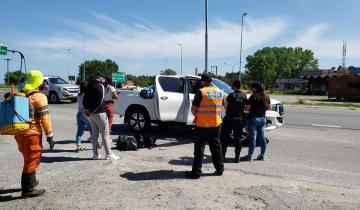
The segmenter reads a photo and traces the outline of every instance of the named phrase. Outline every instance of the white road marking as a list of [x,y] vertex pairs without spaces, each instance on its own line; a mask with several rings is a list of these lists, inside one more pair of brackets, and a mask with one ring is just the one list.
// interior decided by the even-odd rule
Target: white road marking
[[317,124],[313,124],[311,125],[317,127],[321,127],[336,128],[341,128],[341,126],[333,125],[327,125]]

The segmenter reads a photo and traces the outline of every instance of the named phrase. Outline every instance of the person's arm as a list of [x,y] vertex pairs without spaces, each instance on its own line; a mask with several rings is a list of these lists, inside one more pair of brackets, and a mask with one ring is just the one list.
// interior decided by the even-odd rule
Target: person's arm
[[112,95],[112,99],[117,100],[119,98],[117,94],[116,90],[112,85],[111,87]]
[[226,110],[228,106],[230,100],[231,94],[229,94],[226,98],[226,100],[223,100],[224,109]]
[[202,94],[200,90],[198,90],[194,97],[193,103],[192,104],[191,111],[194,116],[196,116],[198,107],[200,106],[200,103],[202,99]]
[[196,116],[198,107],[197,107],[193,105],[192,104],[191,111],[194,116]]
[[112,92],[112,97],[114,100],[118,100],[119,97],[118,96],[116,92],[116,90]]
[[46,97],[44,94],[38,93],[36,96],[34,107],[35,115],[40,119],[41,125],[46,136],[48,137],[52,137],[53,135],[53,130],[52,126],[49,112],[48,107],[48,102]]
[[246,99],[245,107],[245,111],[248,112],[250,111],[251,105],[251,101],[253,100],[253,96],[249,96],[251,97],[247,100]]
[[271,101],[269,96],[265,96],[267,97],[266,110],[271,110]]

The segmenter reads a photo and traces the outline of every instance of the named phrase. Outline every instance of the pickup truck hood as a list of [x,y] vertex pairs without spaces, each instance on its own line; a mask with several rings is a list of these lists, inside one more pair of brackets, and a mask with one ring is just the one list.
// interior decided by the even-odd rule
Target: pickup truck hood
[[271,104],[282,104],[282,102],[278,100],[274,99],[270,97]]
[[69,84],[52,84],[57,87],[61,87],[71,89],[79,89],[79,87],[75,85]]

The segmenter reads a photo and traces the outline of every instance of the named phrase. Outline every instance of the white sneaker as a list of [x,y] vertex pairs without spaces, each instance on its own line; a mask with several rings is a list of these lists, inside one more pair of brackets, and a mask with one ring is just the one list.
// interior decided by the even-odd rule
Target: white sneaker
[[97,160],[101,159],[101,155],[99,154],[93,154],[92,160],[93,158],[93,160]]
[[116,155],[112,153],[112,154],[106,156],[105,159],[108,160],[119,160],[119,156]]

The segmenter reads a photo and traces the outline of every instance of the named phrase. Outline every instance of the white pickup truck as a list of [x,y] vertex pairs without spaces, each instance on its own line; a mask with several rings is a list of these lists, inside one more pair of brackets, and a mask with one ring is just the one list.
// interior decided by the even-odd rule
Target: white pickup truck
[[[150,128],[152,123],[159,124],[170,123],[168,124],[194,125],[193,120],[193,116],[190,110],[193,99],[196,92],[200,87],[200,77],[196,76],[172,76],[158,75],[155,79],[155,85],[150,86],[147,91],[131,90],[121,90],[118,92],[119,98],[115,103],[116,113],[122,117],[124,115],[124,123],[128,124],[130,128],[136,131],[142,131]],[[266,111],[266,130],[272,130],[281,126],[283,122],[283,104],[279,101],[271,99],[272,110]],[[211,85],[215,86],[222,90],[226,95],[232,93],[233,91],[229,85],[217,79],[213,79]]]

